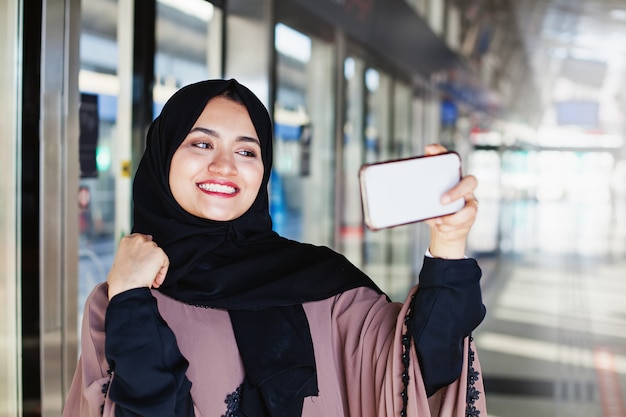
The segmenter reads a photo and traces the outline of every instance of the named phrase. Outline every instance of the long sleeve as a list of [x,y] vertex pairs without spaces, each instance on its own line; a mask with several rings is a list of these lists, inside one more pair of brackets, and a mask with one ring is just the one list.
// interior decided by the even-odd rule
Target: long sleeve
[[[81,354],[63,410],[63,417],[165,416],[200,416],[189,395],[190,383],[185,375],[186,361],[180,353],[173,334],[156,309],[156,302],[148,290],[132,290],[114,297],[110,307],[107,295],[107,285],[103,283],[94,288],[86,300],[81,332]],[[143,396],[143,400],[135,400],[134,396]],[[146,404],[140,401],[152,401]],[[105,318],[107,323],[105,332]],[[111,361],[112,368],[107,360]]]
[[482,302],[480,283],[481,271],[474,259],[446,260],[426,257],[420,276],[419,285],[411,306],[411,318],[409,329],[414,339],[423,378],[428,396],[432,395],[439,389],[455,381],[461,373],[464,353],[464,341],[485,317],[485,307]]
[[113,297],[107,309],[105,323],[105,347],[106,357],[113,375],[108,395],[115,404],[115,417],[133,416],[168,417],[194,417],[194,410],[190,392],[191,383],[185,374],[188,364],[178,348],[174,334],[161,317],[158,311],[156,301],[147,288],[130,290]]
[[[452,417],[464,416],[467,410],[471,416],[486,416],[486,406],[482,381],[479,377],[480,365],[471,337],[466,337],[482,319],[484,311],[477,282],[481,272],[474,260],[453,261],[427,259],[424,266],[422,282],[410,291],[404,303],[389,302],[384,296],[364,288],[347,291],[336,298],[332,308],[333,344],[336,370],[343,378],[337,388],[344,403],[342,416],[379,417],[394,415],[410,417],[422,417],[427,416]],[[315,349],[318,357],[330,355],[320,343]],[[310,323],[321,321],[311,310]]]

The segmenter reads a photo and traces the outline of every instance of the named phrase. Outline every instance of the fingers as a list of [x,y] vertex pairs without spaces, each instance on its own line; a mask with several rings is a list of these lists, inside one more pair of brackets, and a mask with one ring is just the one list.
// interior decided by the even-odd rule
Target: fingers
[[429,247],[430,251],[433,256],[447,259],[462,259],[465,255],[465,248],[468,234],[475,220],[477,211],[477,203],[475,199],[469,199],[463,208],[456,213],[432,219],[427,222],[430,227],[430,240]]
[[164,263],[162,264],[160,269],[152,284],[153,289],[154,288],[159,288],[163,283],[165,279],[167,272],[169,268],[169,258],[163,253],[165,255],[164,259]]
[[445,147],[439,144],[433,143],[434,144],[429,144],[425,146],[425,155],[434,155],[444,153],[448,151]]
[[478,202],[474,194],[478,184],[477,180],[473,175],[469,175],[462,178],[460,182],[442,196],[442,203],[447,204],[462,197],[465,201],[464,207],[456,213],[438,218],[437,224],[447,223],[443,219],[449,219],[449,223],[453,225],[461,225],[471,221],[470,225],[473,224],[478,208]]
[[438,227],[439,231],[446,233],[452,233],[456,228],[466,234],[475,221],[478,205],[475,199],[471,200],[468,200],[463,208],[457,212],[452,214],[436,218],[434,224]]
[[169,268],[169,260],[166,254],[153,240],[152,236],[139,233],[135,233],[122,238],[112,266],[107,278],[109,285],[109,299],[119,293],[133,288],[148,287],[158,288],[163,284]]
[[461,181],[443,195],[441,200],[443,204],[447,204],[460,198],[464,198],[466,200],[466,204],[470,200],[475,200],[473,194],[478,184],[476,177],[472,175],[467,175],[461,179]]
[[[476,200],[473,194],[478,184],[476,177],[472,175],[467,175],[461,179],[461,181],[443,195],[441,200],[443,204],[447,204],[460,198],[464,198],[466,202],[466,207],[469,203],[470,206],[475,205]],[[448,152],[448,149],[442,145],[437,143],[433,143],[425,146],[425,155],[432,156]]]
[[[461,259],[465,254],[465,247],[468,234],[476,218],[478,207],[478,202],[475,197],[474,193],[478,185],[477,179],[472,175],[467,175],[460,180],[455,186],[442,195],[441,202],[447,204],[462,198],[465,202],[464,207],[457,212],[452,214],[432,219],[426,221],[431,230],[431,236],[429,249],[433,256],[451,259]],[[437,155],[448,151],[445,147],[439,144],[430,144],[425,147],[425,155]]]

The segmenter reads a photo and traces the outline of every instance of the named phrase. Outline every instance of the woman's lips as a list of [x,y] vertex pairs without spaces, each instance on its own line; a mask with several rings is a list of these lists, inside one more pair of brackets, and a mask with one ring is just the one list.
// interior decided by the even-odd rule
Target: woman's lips
[[238,193],[239,189],[235,184],[231,183],[209,182],[205,182],[203,183],[197,183],[198,187],[204,192],[214,194],[218,194],[228,196],[232,196]]

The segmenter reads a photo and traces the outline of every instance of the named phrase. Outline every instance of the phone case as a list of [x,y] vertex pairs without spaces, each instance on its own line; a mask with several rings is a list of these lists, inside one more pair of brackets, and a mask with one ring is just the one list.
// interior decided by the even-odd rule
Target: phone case
[[441,196],[459,182],[461,178],[461,158],[456,152],[448,152],[443,154],[416,157],[368,164],[364,164],[359,171],[359,177],[365,223],[370,230],[377,230],[421,221],[432,218],[454,213],[462,208],[465,203],[463,197],[445,205],[440,202]]

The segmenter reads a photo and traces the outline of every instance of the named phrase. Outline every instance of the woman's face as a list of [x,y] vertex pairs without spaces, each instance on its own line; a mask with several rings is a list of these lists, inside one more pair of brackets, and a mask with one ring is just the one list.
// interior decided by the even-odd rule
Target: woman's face
[[250,208],[259,191],[264,171],[259,138],[245,106],[229,99],[219,96],[210,100],[187,136],[173,155],[170,168],[169,183],[172,194],[180,206],[189,213],[198,217],[220,221],[226,221],[238,218]]

